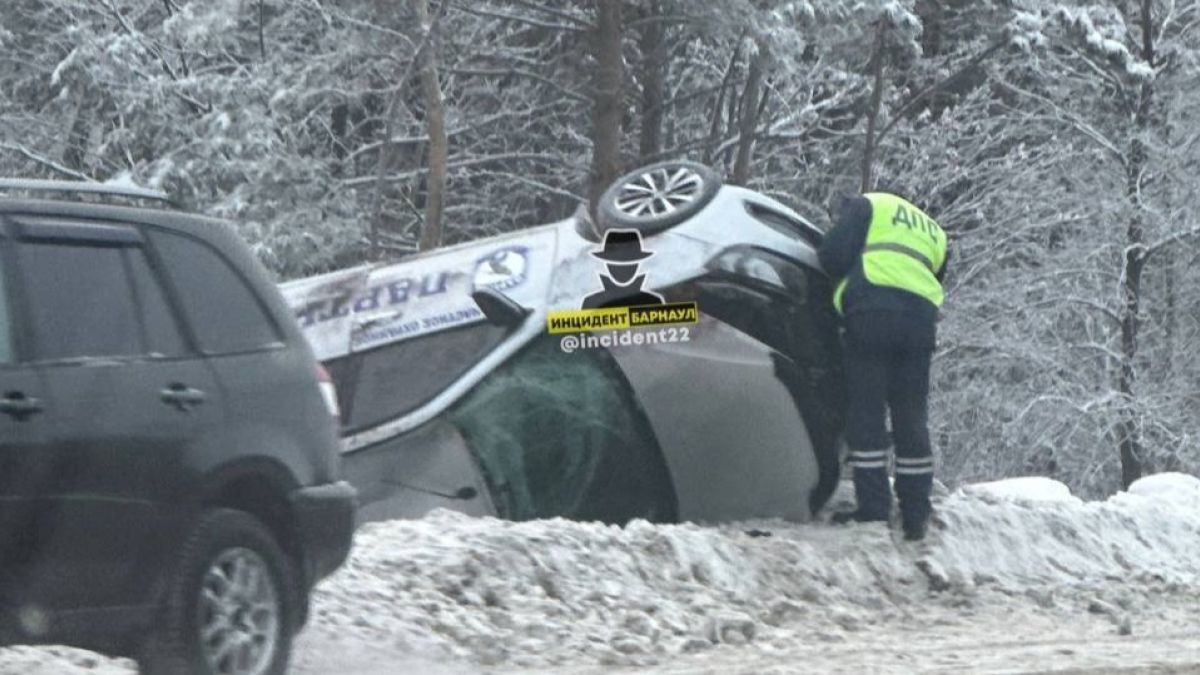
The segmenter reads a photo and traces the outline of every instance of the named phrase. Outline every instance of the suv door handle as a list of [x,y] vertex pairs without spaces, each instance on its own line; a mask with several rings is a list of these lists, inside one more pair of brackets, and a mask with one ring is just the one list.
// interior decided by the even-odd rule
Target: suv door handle
[[36,398],[26,396],[20,392],[8,392],[0,401],[0,411],[19,421],[22,421],[33,415],[41,412],[43,408],[41,401]]
[[186,411],[192,407],[205,403],[206,397],[205,391],[189,387],[186,385],[177,383],[168,386],[161,391],[161,398],[163,402],[176,407],[182,411]]

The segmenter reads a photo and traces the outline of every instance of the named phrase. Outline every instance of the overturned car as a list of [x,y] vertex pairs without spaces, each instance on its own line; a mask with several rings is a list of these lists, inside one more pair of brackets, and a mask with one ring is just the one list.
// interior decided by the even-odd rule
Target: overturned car
[[843,384],[830,281],[820,270],[815,251],[822,233],[786,206],[753,191],[724,185],[711,169],[687,162],[668,162],[640,169],[618,180],[603,196],[596,225],[583,213],[560,222],[422,254],[398,263],[370,265],[291,282],[281,288],[335,385],[343,416],[343,472],[359,491],[361,520],[418,517],[437,507],[514,519],[556,517],[621,523],[637,517],[657,521],[718,521],[766,517],[806,520],[828,500],[838,477]]

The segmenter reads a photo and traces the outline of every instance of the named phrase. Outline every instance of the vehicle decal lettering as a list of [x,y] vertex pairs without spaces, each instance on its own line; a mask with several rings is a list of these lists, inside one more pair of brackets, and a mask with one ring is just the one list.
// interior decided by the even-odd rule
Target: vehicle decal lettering
[[492,244],[434,252],[400,263],[359,268],[281,284],[281,289],[318,358],[323,360],[389,343],[480,321],[485,318],[471,297],[474,290],[489,288],[524,299],[544,296],[549,277],[556,235],[544,232]]

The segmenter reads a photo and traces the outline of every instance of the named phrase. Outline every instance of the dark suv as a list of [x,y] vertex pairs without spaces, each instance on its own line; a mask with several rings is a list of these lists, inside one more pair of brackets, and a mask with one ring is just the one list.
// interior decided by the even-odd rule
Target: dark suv
[[[356,492],[340,478],[334,402],[319,381],[323,374],[277,290],[245,245],[221,222],[171,210],[66,200],[0,198],[0,626],[5,642],[69,644],[137,658],[145,673],[278,673],[286,670],[292,637],[306,619],[311,587],[342,564],[351,547]],[[161,197],[158,193],[85,184],[65,186],[74,193],[118,192],[127,197]],[[0,182],[5,192],[64,188],[42,180]]]

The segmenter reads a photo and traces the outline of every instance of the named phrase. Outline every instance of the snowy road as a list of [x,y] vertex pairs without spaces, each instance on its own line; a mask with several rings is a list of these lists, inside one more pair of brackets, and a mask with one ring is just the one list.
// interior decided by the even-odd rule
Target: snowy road
[[[310,625],[299,638],[292,671],[303,674],[480,673],[592,674],[622,672],[683,674],[770,673],[1200,673],[1200,479],[1176,475],[1153,477],[1106,501],[1083,503],[1050,481],[1024,480],[969,487],[938,502],[938,524],[920,546],[900,542],[880,523],[837,527],[821,523],[799,525],[770,521],[711,527],[633,523],[623,528],[563,521],[515,523],[436,511],[422,520],[368,524],[359,530],[351,562],[317,588]],[[0,651],[0,673],[128,673],[130,664],[75,651],[19,648]],[[769,532],[771,536],[749,536],[747,529]]]
[[[539,668],[504,668],[410,660],[383,649],[344,649],[334,641],[319,645],[329,658],[314,658],[317,644],[309,643],[296,673],[354,673],[380,675],[400,672],[439,675],[514,672],[537,674],[592,675],[632,672],[668,675],[774,675],[815,673],[837,675],[935,673],[959,675],[965,673],[1068,673],[1149,675],[1200,673],[1200,633],[1179,630],[1179,621],[1195,616],[1197,601],[1193,597],[1190,608],[1178,607],[1173,619],[1149,618],[1135,627],[1134,635],[1120,637],[1108,619],[1065,611],[1018,608],[1009,603],[967,613],[948,607],[938,607],[907,625],[875,625],[849,632],[838,629],[798,631],[793,642],[737,647],[724,646],[642,667],[590,666]],[[1163,606],[1176,603],[1164,598]]]

